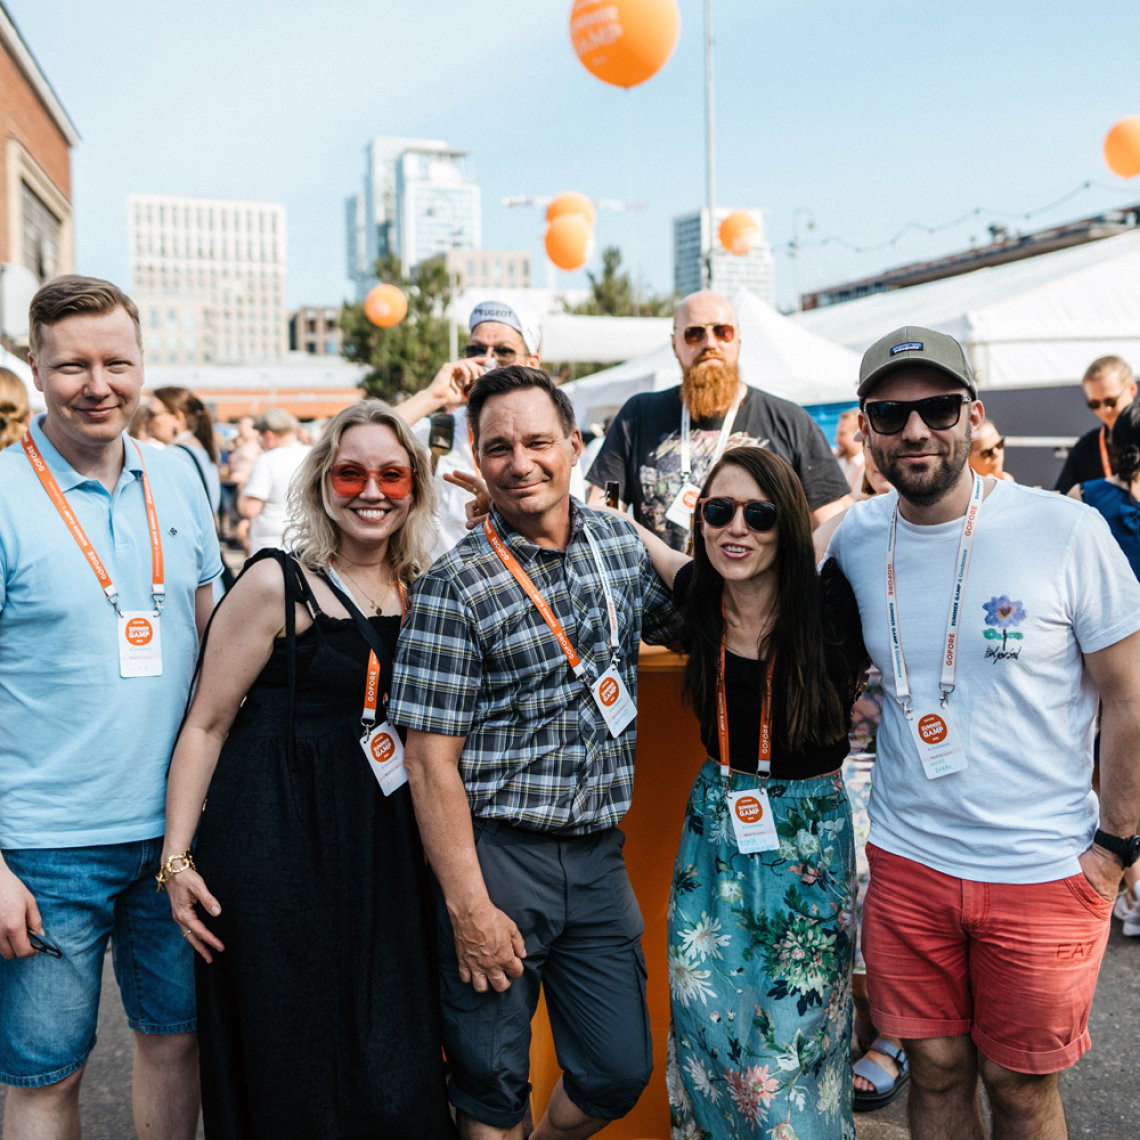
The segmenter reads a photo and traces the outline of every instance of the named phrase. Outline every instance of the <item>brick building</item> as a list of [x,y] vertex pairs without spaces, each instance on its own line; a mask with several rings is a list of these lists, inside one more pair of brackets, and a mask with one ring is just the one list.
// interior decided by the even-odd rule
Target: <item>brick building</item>
[[[0,0],[0,167],[0,269],[6,277],[18,277],[31,284],[24,269],[40,283],[53,276],[74,271],[74,247],[71,190],[70,151],[80,141],[77,131],[5,7]],[[17,313],[6,314],[4,325],[10,331]]]

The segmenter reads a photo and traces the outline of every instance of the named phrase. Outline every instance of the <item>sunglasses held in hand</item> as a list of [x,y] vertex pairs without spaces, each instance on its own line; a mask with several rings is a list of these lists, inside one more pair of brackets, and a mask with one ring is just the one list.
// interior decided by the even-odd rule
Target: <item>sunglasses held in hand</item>
[[382,494],[391,499],[402,499],[411,494],[414,482],[414,471],[407,466],[391,465],[378,469],[367,469],[355,463],[343,463],[332,466],[328,471],[329,481],[335,493],[343,497],[350,498],[362,494],[371,478],[375,480]]
[[722,496],[701,498],[697,506],[706,525],[716,528],[723,528],[731,523],[739,509],[743,509],[745,522],[750,530],[760,533],[770,531],[775,525],[777,517],[777,509],[774,503],[761,500],[739,500]]

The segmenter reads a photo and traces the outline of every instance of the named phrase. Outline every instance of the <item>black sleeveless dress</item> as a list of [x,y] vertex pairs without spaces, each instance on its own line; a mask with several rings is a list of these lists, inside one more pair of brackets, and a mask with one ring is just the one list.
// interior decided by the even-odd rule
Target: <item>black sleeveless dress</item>
[[[208,1140],[326,1140],[441,1140],[455,1136],[446,1100],[439,1026],[436,969],[427,875],[408,785],[384,797],[358,744],[369,648],[352,620],[332,618],[321,612],[298,565],[280,551],[264,551],[282,564],[286,583],[286,633],[250,691],[223,747],[202,817],[196,851],[197,865],[223,912],[203,919],[227,947],[208,964],[198,957],[196,974],[204,1125]],[[394,653],[400,619],[380,616],[370,622]],[[309,607],[314,625],[297,636],[294,617],[297,601]]]

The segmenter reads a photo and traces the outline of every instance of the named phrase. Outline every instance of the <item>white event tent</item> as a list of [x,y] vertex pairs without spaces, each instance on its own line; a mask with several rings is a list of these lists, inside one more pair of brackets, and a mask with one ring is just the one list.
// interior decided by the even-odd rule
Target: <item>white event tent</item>
[[910,323],[952,334],[966,345],[981,386],[995,388],[1034,388],[1078,382],[1089,362],[1100,355],[1116,354],[1134,363],[1140,362],[1140,232],[1131,232],[1056,252],[801,313],[792,318],[799,327],[861,353],[883,334]]
[[[857,354],[802,328],[753,295],[743,290],[733,298],[739,319],[741,338],[740,370],[742,379],[748,384],[807,407],[854,403],[859,361]],[[672,349],[669,327],[664,329],[662,346],[651,352],[562,387],[574,405],[579,425],[584,431],[618,408],[630,397],[641,392],[663,390],[680,384],[681,372]]]

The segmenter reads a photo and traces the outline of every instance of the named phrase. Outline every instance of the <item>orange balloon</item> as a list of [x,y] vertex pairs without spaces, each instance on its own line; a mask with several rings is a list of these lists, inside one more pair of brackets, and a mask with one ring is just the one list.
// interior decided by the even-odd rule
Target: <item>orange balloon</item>
[[364,303],[364,313],[372,323],[383,328],[393,327],[405,317],[408,307],[406,295],[396,286],[389,284],[376,285],[368,294]]
[[762,239],[762,229],[758,220],[749,211],[739,210],[731,213],[723,220],[719,228],[719,236],[721,243],[726,250],[735,255],[747,254]]
[[549,205],[546,214],[546,219],[549,224],[557,217],[565,215],[579,215],[585,218],[591,227],[595,224],[596,212],[592,203],[586,195],[573,191],[567,191],[556,196]]
[[594,252],[595,244],[593,231],[586,218],[578,214],[563,214],[553,220],[548,228],[545,239],[546,251],[552,262],[558,267],[565,270],[576,270],[587,262]]
[[1122,119],[1111,128],[1104,141],[1104,151],[1107,163],[1113,172],[1123,177],[1129,178],[1140,174],[1140,116],[1129,116]]
[[596,77],[612,85],[629,88],[641,83],[656,74],[670,58],[678,41],[680,29],[680,11],[676,0],[575,0],[570,18],[571,42],[580,61]]

